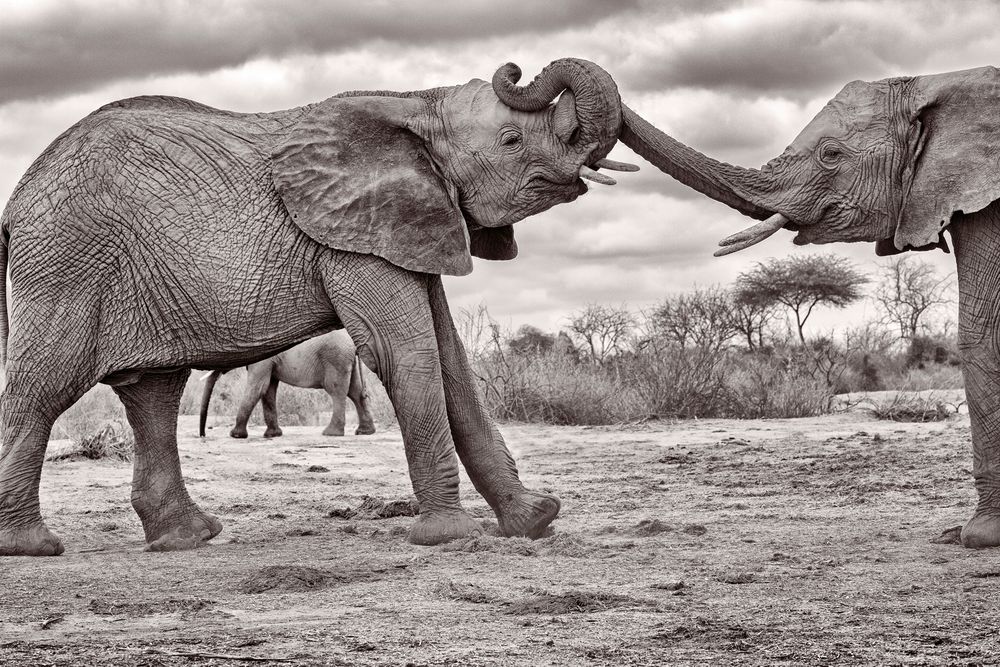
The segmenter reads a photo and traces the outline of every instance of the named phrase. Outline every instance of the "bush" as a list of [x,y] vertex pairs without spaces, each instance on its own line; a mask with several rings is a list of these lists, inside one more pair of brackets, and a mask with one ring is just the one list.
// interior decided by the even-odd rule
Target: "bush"
[[93,433],[74,439],[73,446],[50,454],[46,459],[51,461],[70,460],[81,458],[94,460],[109,459],[121,461],[131,461],[133,457],[135,441],[132,429],[128,424],[115,421],[106,424]]
[[923,422],[942,421],[957,413],[957,406],[952,405],[933,393],[922,395],[918,393],[896,392],[890,396],[872,401],[869,409],[874,416],[879,419],[901,422]]

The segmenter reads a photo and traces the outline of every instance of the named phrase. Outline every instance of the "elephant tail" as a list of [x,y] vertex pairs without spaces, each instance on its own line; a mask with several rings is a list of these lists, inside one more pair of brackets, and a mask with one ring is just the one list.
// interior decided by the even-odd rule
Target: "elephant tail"
[[214,387],[218,379],[225,371],[216,370],[203,377],[205,384],[203,391],[200,411],[199,426],[199,437],[205,437],[206,425],[209,405]]

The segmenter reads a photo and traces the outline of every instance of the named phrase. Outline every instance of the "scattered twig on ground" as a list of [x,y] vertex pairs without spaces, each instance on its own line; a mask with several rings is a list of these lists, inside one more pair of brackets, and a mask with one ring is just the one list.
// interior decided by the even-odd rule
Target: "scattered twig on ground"
[[255,662],[293,662],[294,658],[253,656],[227,654],[217,653],[186,651],[174,651],[152,648],[142,649],[141,653],[148,654],[162,655],[172,657],[201,658],[208,659],[231,660],[235,660]]

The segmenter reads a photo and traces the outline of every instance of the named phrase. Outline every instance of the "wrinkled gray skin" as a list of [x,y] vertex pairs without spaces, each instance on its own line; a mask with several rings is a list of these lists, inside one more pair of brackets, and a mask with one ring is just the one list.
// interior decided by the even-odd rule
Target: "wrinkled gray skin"
[[[364,385],[361,369],[353,342],[345,330],[336,330],[298,344],[282,353],[248,366],[245,388],[238,410],[235,424],[229,433],[232,438],[248,438],[247,424],[257,403],[261,401],[266,428],[263,437],[272,438],[283,435],[278,423],[276,396],[279,383],[307,389],[324,389],[334,403],[330,421],[322,433],[328,436],[341,436],[345,435],[346,401],[349,397],[356,409],[359,423],[355,435],[375,434],[375,424],[368,406],[369,396]],[[205,378],[199,421],[199,436],[204,437],[210,399],[216,383],[223,371],[216,370]]]
[[[795,244],[874,240],[878,254],[947,247],[941,232],[947,228],[953,240],[959,280],[959,336],[973,439],[973,472],[980,502],[961,534],[965,547],[978,548],[1000,546],[1000,260],[1000,69],[985,67],[958,72],[848,84],[807,126],[783,153],[759,170],[742,169],[714,161],[649,128],[640,128],[663,170],[704,193],[760,220],[778,212],[788,220],[784,227],[798,232]],[[759,241],[768,234],[744,233],[735,236]]]
[[22,178],[3,213],[1,270],[8,261],[12,294],[9,333],[1,330],[7,377],[2,395],[3,445],[0,451],[0,555],[53,555],[64,548],[40,517],[38,487],[49,430],[56,417],[99,381],[111,385],[124,403],[136,440],[132,499],[150,549],[187,549],[218,534],[222,525],[191,500],[182,480],[176,444],[177,408],[190,368],[224,370],[257,362],[309,338],[343,326],[383,383],[398,415],[411,479],[421,509],[408,538],[416,544],[433,544],[482,531],[459,503],[458,460],[495,512],[503,535],[538,536],[559,512],[558,499],[525,489],[502,437],[486,413],[448,308],[439,274],[469,273],[472,256],[507,260],[517,253],[510,224],[582,194],[584,166],[598,167],[623,130],[622,107],[612,78],[591,63],[566,58],[551,65],[528,86],[519,89],[517,67],[502,67],[493,80],[415,93],[359,92],[284,111],[254,114],[228,113],[175,97],[140,97],[109,104],[74,125],[50,145]]

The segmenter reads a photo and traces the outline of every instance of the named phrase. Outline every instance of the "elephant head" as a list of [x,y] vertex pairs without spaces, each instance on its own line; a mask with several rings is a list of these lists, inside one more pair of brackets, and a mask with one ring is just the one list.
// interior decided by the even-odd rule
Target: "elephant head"
[[377,255],[405,269],[429,273],[463,275],[472,271],[470,254],[488,259],[511,259],[517,254],[511,224],[560,203],[571,201],[588,190],[580,178],[614,182],[594,170],[598,167],[632,169],[603,159],[617,141],[621,124],[621,107],[617,88],[609,75],[591,62],[564,58],[549,65],[529,86],[517,87],[520,71],[513,63],[500,67],[491,84],[477,79],[459,86],[408,93],[376,91],[347,93],[308,107],[271,150],[272,178],[287,211],[302,230],[313,239],[332,248]]
[[781,155],[756,171],[718,163],[650,130],[637,143],[660,151],[659,164],[664,171],[677,170],[678,155],[686,166],[678,177],[708,195],[765,222],[723,240],[718,255],[733,252],[760,241],[783,227],[797,232],[795,244],[847,241],[875,241],[878,254],[890,254],[913,249],[948,248],[940,234],[955,212],[974,213],[1000,198],[1000,117],[1000,74],[995,67],[982,68],[943,74],[850,83],[822,109]]

